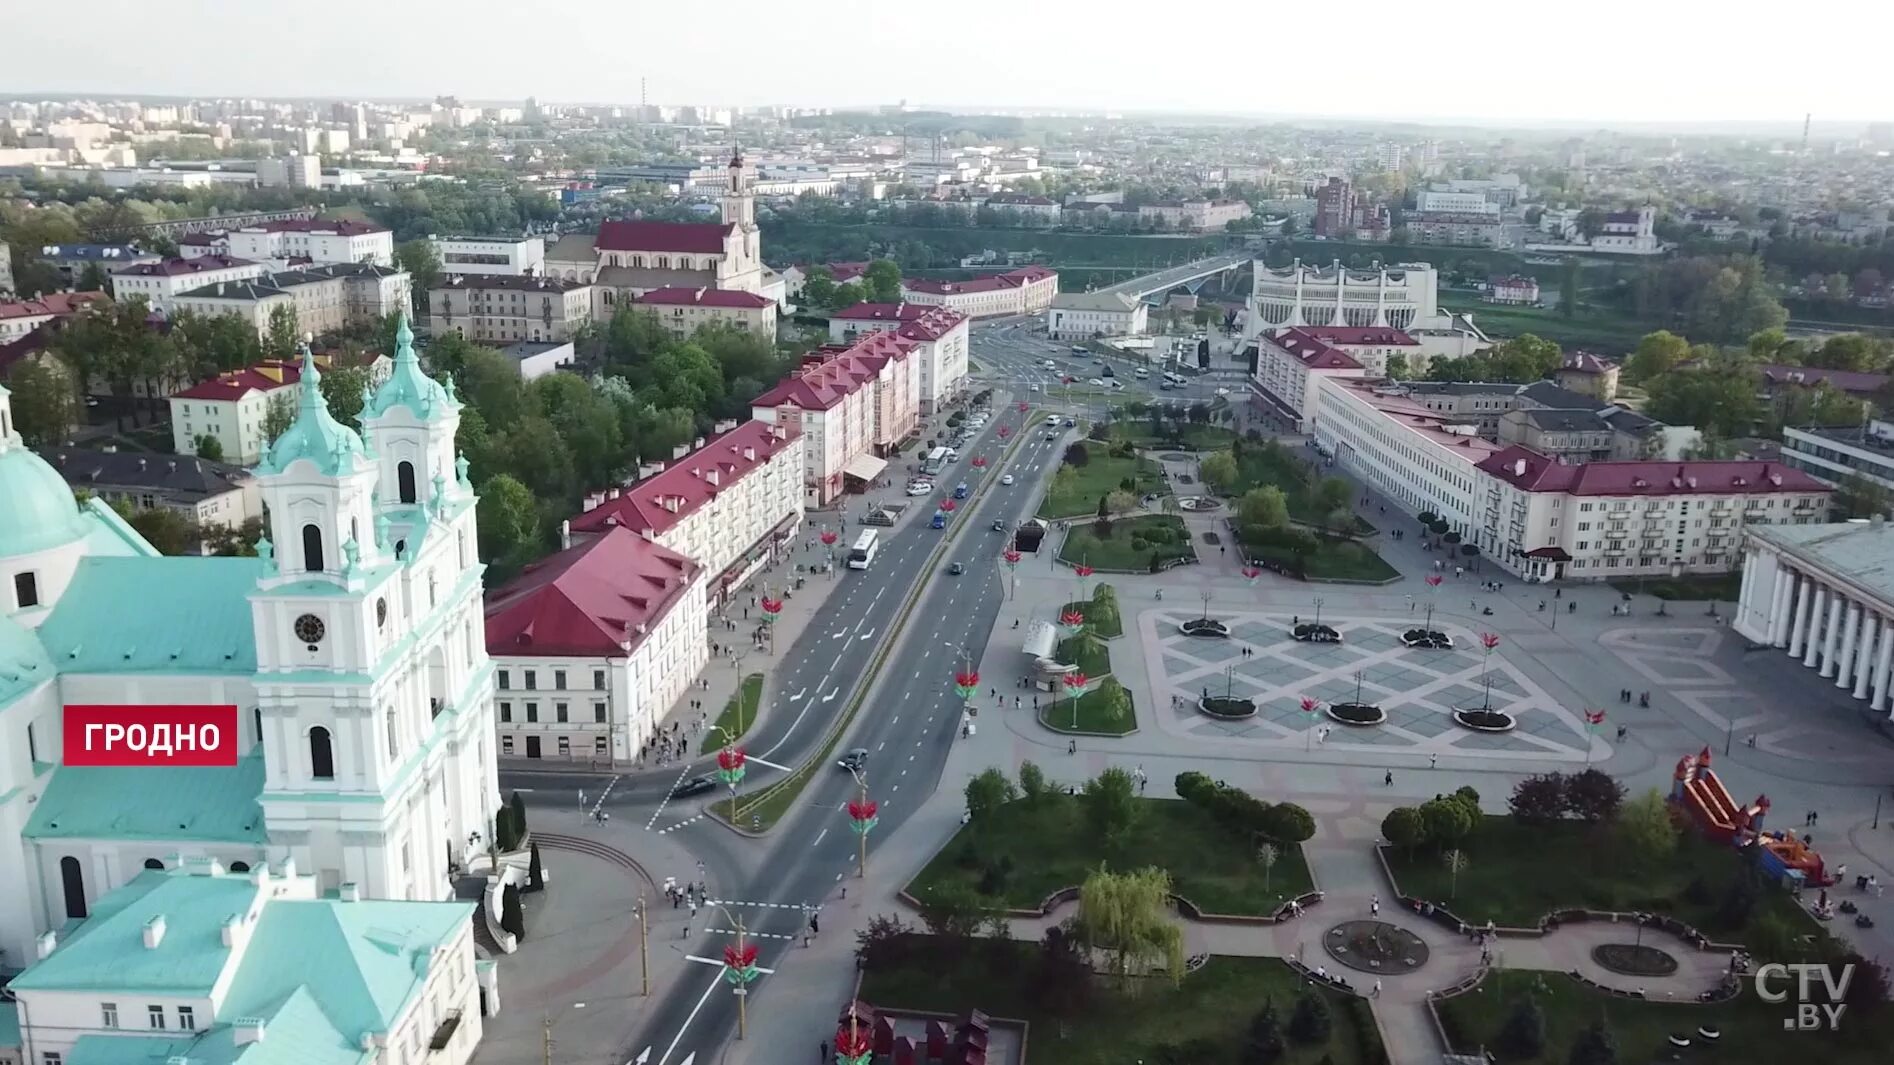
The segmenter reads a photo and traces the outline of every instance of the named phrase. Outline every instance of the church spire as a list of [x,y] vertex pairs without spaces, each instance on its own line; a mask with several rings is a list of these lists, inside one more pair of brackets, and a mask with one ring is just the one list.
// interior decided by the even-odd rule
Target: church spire
[[299,399],[297,416],[288,428],[270,446],[260,467],[263,472],[281,472],[298,459],[311,459],[329,477],[350,468],[352,456],[359,456],[364,448],[357,433],[336,420],[331,414],[320,387],[321,374],[307,339],[301,346],[301,371],[298,379]]

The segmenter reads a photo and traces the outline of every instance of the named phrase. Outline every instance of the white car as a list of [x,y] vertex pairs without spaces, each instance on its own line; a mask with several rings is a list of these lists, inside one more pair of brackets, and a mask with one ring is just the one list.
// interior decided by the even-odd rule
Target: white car
[[1231,390],[1226,387],[1220,387],[1216,389],[1216,395],[1221,396],[1227,396],[1231,394]]
[[1029,384],[1029,391],[1035,393],[1040,392],[1040,387],[1037,383]]
[[1001,485],[1006,486],[1011,486],[1016,482],[1013,474],[1004,474],[1000,481]]
[[1094,387],[1105,387],[1105,383],[1102,378],[1095,377],[1088,379],[1088,384]]
[[934,487],[931,483],[923,482],[912,482],[907,486],[906,493],[909,497],[914,497],[930,495],[934,491]]

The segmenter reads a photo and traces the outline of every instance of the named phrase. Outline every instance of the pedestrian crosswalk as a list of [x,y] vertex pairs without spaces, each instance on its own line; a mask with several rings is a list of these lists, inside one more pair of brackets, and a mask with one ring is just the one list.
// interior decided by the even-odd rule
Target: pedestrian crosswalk
[[661,829],[657,830],[658,834],[666,834],[680,829],[703,819],[709,814],[701,812],[700,814]]
[[712,905],[739,908],[803,910],[807,908],[800,904],[769,903],[726,900],[709,900],[707,904]]
[[[795,935],[767,933],[745,930],[742,934],[745,938],[758,939],[766,939],[792,941],[801,937]],[[707,934],[717,935],[718,934],[735,936],[739,933],[733,929],[711,928],[706,930]]]

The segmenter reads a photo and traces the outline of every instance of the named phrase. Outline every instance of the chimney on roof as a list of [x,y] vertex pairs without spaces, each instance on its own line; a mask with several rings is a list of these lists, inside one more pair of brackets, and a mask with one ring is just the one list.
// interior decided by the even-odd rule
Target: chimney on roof
[[263,1041],[266,1027],[265,1019],[255,1017],[243,1017],[235,1019],[232,1023],[233,1039],[235,1046],[244,1046]]
[[1520,458],[1515,460],[1513,467],[1514,476],[1522,477],[1526,474],[1527,464],[1526,459]]
[[571,525],[569,520],[562,520],[560,527],[560,534],[561,550],[571,548]]
[[161,913],[153,916],[146,921],[143,927],[142,934],[143,947],[148,950],[155,949],[160,946],[165,935],[167,924],[165,915]]
[[672,455],[673,461],[680,460],[686,456],[692,449],[691,445],[686,443],[682,443],[674,446]]
[[340,899],[347,902],[358,902],[362,898],[359,884],[355,882],[347,882],[340,886],[338,894]]
[[58,933],[54,931],[48,931],[39,936],[36,941],[36,955],[38,960],[44,960],[54,952],[58,942]]
[[221,927],[221,943],[228,948],[236,948],[241,946],[245,938],[244,933],[246,929],[244,916],[233,914],[225,919]]

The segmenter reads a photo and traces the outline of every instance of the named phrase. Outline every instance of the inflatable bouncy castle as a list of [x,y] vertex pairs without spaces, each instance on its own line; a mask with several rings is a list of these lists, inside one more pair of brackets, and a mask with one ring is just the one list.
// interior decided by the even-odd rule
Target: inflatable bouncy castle
[[1771,806],[1768,797],[1761,795],[1745,806],[1738,806],[1711,767],[1711,753],[1706,746],[1698,753],[1680,758],[1674,774],[1671,801],[1683,808],[1706,838],[1739,847],[1755,846],[1761,849],[1759,860],[1762,868],[1774,877],[1823,887],[1830,883],[1820,854],[1792,834],[1764,831],[1764,820]]

